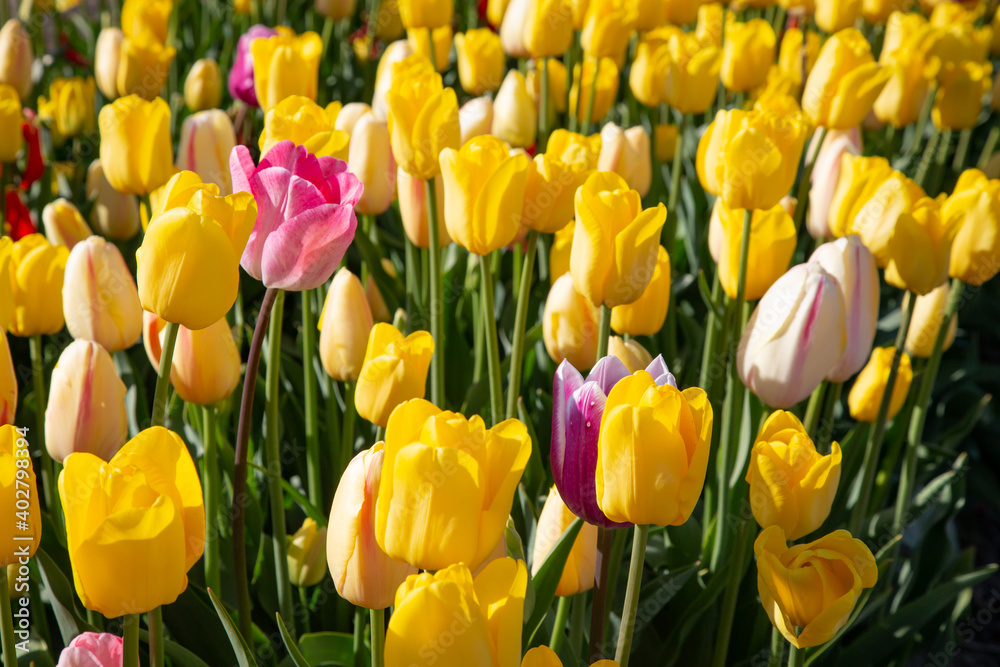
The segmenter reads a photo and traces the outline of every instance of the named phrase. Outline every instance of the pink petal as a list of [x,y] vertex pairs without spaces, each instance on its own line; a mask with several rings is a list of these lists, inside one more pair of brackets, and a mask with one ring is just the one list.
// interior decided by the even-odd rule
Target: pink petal
[[352,207],[332,204],[325,204],[303,211],[295,217],[284,222],[265,239],[261,265],[263,283],[268,286],[289,290],[300,290],[313,289],[327,280],[333,274],[354,237],[356,218]]
[[249,151],[246,146],[241,145],[233,147],[229,160],[231,180],[233,188],[233,192],[251,192],[249,180],[256,169]]

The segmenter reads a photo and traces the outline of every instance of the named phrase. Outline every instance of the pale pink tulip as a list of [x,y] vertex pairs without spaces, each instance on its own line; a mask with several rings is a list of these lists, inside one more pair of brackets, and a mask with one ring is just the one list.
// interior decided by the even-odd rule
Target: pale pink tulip
[[109,633],[86,632],[73,639],[70,643],[61,653],[56,667],[120,667],[123,663],[123,638]]
[[811,236],[818,239],[829,238],[831,234],[828,224],[830,207],[838,182],[843,154],[850,154],[856,156],[861,155],[862,151],[860,129],[855,128],[845,131],[829,130],[821,146],[817,148],[814,140],[808,154],[815,157],[811,181],[807,227]]

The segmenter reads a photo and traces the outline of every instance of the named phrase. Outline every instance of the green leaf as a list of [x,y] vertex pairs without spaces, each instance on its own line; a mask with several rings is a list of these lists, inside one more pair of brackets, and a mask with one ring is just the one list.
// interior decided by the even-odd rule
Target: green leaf
[[665,641],[666,651],[662,657],[662,665],[667,666],[675,664],[679,656],[680,651],[686,638],[697,625],[702,614],[713,604],[715,600],[724,590],[729,580],[724,572],[712,577],[702,591],[682,609],[678,611],[674,618],[683,620],[675,626]]
[[52,596],[52,606],[64,643],[67,644],[80,633],[86,631],[99,631],[84,621],[76,606],[73,590],[67,578],[52,558],[42,549],[38,549],[35,554],[35,558],[38,565],[44,587]]
[[[294,500],[308,517],[313,519],[320,527],[325,527],[328,523],[328,518],[286,479],[281,477],[281,484],[284,492]],[[266,468],[252,461],[247,461],[250,466],[262,474],[266,474]]]
[[379,254],[369,238],[362,234],[356,234],[354,238],[354,245],[360,253],[384,299],[391,315],[400,307],[401,300],[398,294],[396,281],[388,275],[382,266]]
[[354,661],[353,635],[333,632],[323,632],[302,635],[299,642],[302,653],[310,665],[339,665],[346,667],[353,665]]
[[284,645],[288,651],[289,655],[296,667],[310,667],[310,665],[303,655],[279,613],[275,614],[277,623]]
[[532,421],[528,413],[522,397],[517,398],[517,415],[520,421],[526,426],[531,442],[532,447],[527,467],[524,474],[524,482],[530,498],[535,498],[537,494],[540,494],[546,483],[546,473],[542,460],[540,444]]
[[[165,655],[170,657],[173,663],[177,667],[209,667],[206,663],[193,653],[174,641],[164,640],[164,649]],[[148,631],[144,629],[140,629],[139,635],[141,640],[148,644],[149,642],[149,636]]]
[[720,307],[716,307],[712,300],[711,289],[706,279],[704,271],[699,271],[697,278],[698,289],[704,303],[710,312],[714,311],[719,321],[724,321],[724,309]]
[[216,595],[215,592],[209,589],[208,593],[228,636],[236,657],[239,667],[256,667],[257,663],[253,658],[251,652],[244,639],[230,617],[223,604]]
[[555,597],[556,590],[566,562],[576,538],[582,528],[583,520],[578,517],[563,533],[548,556],[537,571],[531,582],[535,595],[535,600],[531,614],[525,624],[527,640],[524,645],[529,646],[535,634],[543,622]]
[[642,607],[644,617],[650,619],[660,612],[684,586],[697,570],[699,562],[695,562],[683,567],[659,573],[656,577],[641,586],[639,600]]

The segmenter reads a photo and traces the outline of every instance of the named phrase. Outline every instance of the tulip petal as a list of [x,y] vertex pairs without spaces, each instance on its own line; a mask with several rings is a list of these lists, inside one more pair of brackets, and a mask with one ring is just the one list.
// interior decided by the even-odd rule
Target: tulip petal
[[615,385],[624,378],[629,376],[628,370],[622,361],[613,355],[609,355],[597,361],[597,362],[586,378],[587,382],[596,382],[606,396]]
[[477,551],[477,562],[468,564],[475,568],[483,561],[502,537],[516,489],[531,453],[531,440],[523,423],[516,419],[509,419],[490,429],[486,437],[486,485],[483,491],[483,506]]
[[713,425],[713,409],[705,391],[699,388],[686,388],[682,393],[687,402],[694,420],[695,431],[697,435],[697,443],[692,454],[690,454],[687,472],[681,483],[679,493],[679,516],[673,525],[679,525],[689,518],[703,490],[711,447],[711,441]]
[[523,611],[527,582],[527,570],[523,561],[510,558],[503,558],[490,562],[474,580],[474,586],[481,613],[486,620],[489,631],[492,651],[496,667],[516,667],[520,664]]

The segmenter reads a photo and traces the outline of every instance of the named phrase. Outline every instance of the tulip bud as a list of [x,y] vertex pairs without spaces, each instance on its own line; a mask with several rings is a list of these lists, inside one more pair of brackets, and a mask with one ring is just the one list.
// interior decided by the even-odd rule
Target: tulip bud
[[862,0],[815,0],[815,20],[819,28],[827,33],[832,34],[853,26],[859,17],[862,9]]
[[88,167],[86,183],[87,198],[94,201],[90,216],[90,223],[98,233],[114,240],[127,240],[133,237],[140,228],[138,199],[133,195],[121,194],[112,187],[105,176],[99,159],[95,159]]
[[296,94],[315,101],[317,92],[319,63],[323,46],[319,34],[310,31],[297,35],[287,28],[281,28],[276,35],[260,38],[251,42],[249,47],[253,60],[254,89],[261,108],[268,111],[285,99]]
[[216,108],[221,104],[222,96],[221,76],[217,62],[210,58],[203,58],[193,64],[184,83],[184,97],[187,108],[193,112]]
[[345,267],[340,269],[334,276],[319,320],[320,340],[320,356],[325,371],[333,378],[340,381],[356,381],[361,371],[369,336],[374,324],[372,314],[365,296],[365,291],[359,279]]
[[814,148],[816,142],[815,137],[808,153],[814,155],[809,202],[809,213],[807,219],[807,228],[811,236],[816,239],[824,239],[831,236],[828,220],[831,206],[841,171],[842,157],[846,154],[857,156],[861,155],[862,151],[860,131],[855,128],[847,131],[831,130],[827,131],[823,142],[816,154]]
[[[172,144],[170,133],[170,111],[166,102],[159,98],[149,102],[134,95],[129,95],[103,107],[98,118],[100,133],[100,157],[105,176],[117,191],[126,194],[147,194],[166,183],[174,172]],[[136,143],[135,137],[141,137],[143,141]]]
[[[585,522],[575,540],[559,580],[555,595],[564,597],[587,591],[593,588],[595,581],[595,575],[597,540],[597,526]],[[532,560],[532,576],[536,575],[539,569],[563,533],[576,518],[563,501],[556,486],[552,486],[543,506],[536,529]]]
[[410,174],[422,180],[429,180],[440,172],[439,156],[445,148],[458,149],[461,135],[456,94],[452,88],[444,88],[440,77],[421,56],[415,54],[393,67],[396,71],[387,98],[389,109],[389,125],[393,154],[398,164]]
[[34,57],[31,39],[18,19],[10,18],[0,30],[0,83],[11,85],[17,92],[20,100],[27,100],[30,96],[33,86],[31,73]]
[[[397,171],[397,192],[404,231],[411,243],[422,249],[430,248],[426,194],[426,182],[415,178],[399,167]],[[432,182],[436,192],[437,218],[440,247],[445,247],[452,242],[447,229],[445,218],[444,178],[435,178]]]
[[634,97],[645,106],[654,107],[666,102],[666,81],[670,67],[671,60],[669,46],[666,42],[656,44],[643,40],[638,45],[635,58],[631,67],[629,79],[629,85]]
[[676,151],[680,134],[680,129],[677,125],[657,124],[655,127],[654,139],[655,143],[655,153],[657,161],[663,164],[671,162],[674,158]]
[[169,73],[170,66],[176,55],[176,49],[156,40],[148,33],[141,33],[124,39],[121,44],[120,59],[117,74],[117,87],[119,96],[136,95],[150,101],[158,98]]
[[118,248],[100,237],[92,236],[74,246],[67,259],[62,290],[63,309],[67,327],[74,339],[97,342],[111,353],[131,347],[139,338],[142,332],[142,312],[135,282]]
[[399,10],[403,25],[409,30],[421,28],[436,28],[451,24],[454,16],[454,0],[399,0]]
[[42,214],[42,218],[47,238],[51,244],[64,246],[71,250],[78,243],[91,236],[92,232],[77,208],[69,201],[62,197],[51,202],[44,207]]
[[315,0],[314,7],[317,13],[334,21],[339,21],[353,16],[356,6],[356,0]]
[[[945,308],[950,290],[949,282],[944,282],[928,294],[917,297],[914,305],[913,312],[905,343],[905,350],[912,357],[929,358],[932,354],[934,346],[943,322]],[[952,316],[943,344],[942,352],[948,350],[954,341],[957,331],[958,316]]]
[[523,40],[526,49],[531,58],[554,57],[560,56],[568,51],[573,41],[572,5],[569,0],[533,0],[529,5],[524,21]]
[[608,58],[613,60],[619,69],[623,66],[631,34],[631,5],[623,0],[590,0],[580,37],[580,44],[585,55],[591,59]]
[[892,74],[892,70],[875,62],[868,42],[860,32],[853,28],[848,28],[834,35],[825,43],[809,76],[802,97],[802,109],[813,124],[831,129],[846,130],[858,126],[870,111]]
[[[671,268],[669,255],[664,247],[659,246],[655,267],[649,283],[638,300],[632,303],[615,306],[612,310],[611,326],[617,333],[635,336],[656,334],[662,327],[666,318],[671,295]],[[644,369],[649,361],[635,367]]]
[[557,364],[566,360],[576,368],[585,369],[592,367],[596,361],[598,341],[598,310],[582,295],[576,291],[570,274],[565,274],[554,281],[546,299],[542,320],[544,345],[549,355]]
[[932,112],[932,118],[936,127],[940,129],[962,130],[971,129],[977,125],[984,97],[990,90],[992,82],[992,63],[986,62],[965,61],[959,64],[946,63],[939,77],[940,85]]
[[651,151],[649,134],[641,125],[624,130],[613,123],[608,123],[601,130],[602,147],[597,167],[598,171],[613,171],[622,177],[630,188],[638,192],[641,197],[645,197],[651,187],[652,179]]
[[776,39],[773,29],[770,24],[762,19],[754,19],[744,23],[736,22],[727,22],[723,50],[723,59],[720,73],[721,79],[726,88],[732,91],[745,92],[765,84],[769,68],[775,59]]
[[497,90],[503,78],[505,59],[499,36],[488,28],[470,30],[455,36],[455,47],[460,81],[464,90],[471,95],[481,95],[486,92]]
[[494,103],[494,113],[491,134],[516,148],[530,146],[535,143],[537,127],[537,112],[534,102],[528,92],[523,74],[516,70],[511,70],[507,75],[497,94]]
[[949,274],[973,286],[980,286],[1000,272],[1000,180],[987,178],[985,174],[975,169],[969,169],[961,175],[953,192],[941,208],[945,226],[957,228],[950,255]]
[[121,24],[124,35],[128,38],[143,33],[148,33],[154,39],[162,43],[166,42],[168,35],[170,15],[173,9],[173,0],[125,0],[121,9]]
[[98,36],[95,48],[94,65],[94,70],[97,86],[107,100],[112,101],[118,97],[117,79],[119,66],[121,58],[120,54],[124,37],[122,31],[115,27],[102,28]]
[[616,357],[622,362],[630,373],[645,369],[653,360],[651,354],[634,339],[625,340],[617,336],[609,336],[608,354]]
[[64,271],[69,251],[63,246],[50,244],[43,235],[35,233],[23,237],[13,243],[10,253],[10,267],[9,276],[13,314],[8,326],[9,332],[20,337],[58,333],[64,326],[62,295]]
[[385,427],[393,410],[400,404],[425,395],[427,374],[436,343],[427,331],[417,331],[406,337],[390,324],[379,322],[373,328],[369,336],[364,360],[355,391],[355,406],[359,415],[378,426]]
[[522,213],[522,226],[544,233],[552,233],[564,228],[574,215],[574,207],[575,193],[592,171],[581,161],[566,162],[551,153],[536,155],[530,166],[525,191]]
[[72,78],[57,78],[49,85],[49,97],[39,96],[38,105],[38,114],[40,119],[47,122],[52,133],[54,146],[62,146],[67,139],[95,129],[95,118],[94,103],[96,86],[93,78],[74,77]]
[[98,344],[90,341],[76,340],[64,349],[52,373],[51,387],[45,417],[45,446],[50,456],[60,463],[73,452],[88,452],[106,461],[111,459],[128,438],[128,424],[125,402],[126,387],[117,374],[110,354]]
[[[848,397],[848,404],[851,416],[858,421],[873,423],[877,420],[896,348],[892,347],[873,348],[871,358],[856,379]],[[886,419],[893,419],[903,407],[913,376],[910,357],[904,351],[901,356]]]
[[304,587],[315,586],[323,580],[326,572],[323,549],[327,539],[327,527],[319,527],[313,519],[307,517],[300,528],[292,535],[286,536],[287,544],[287,557],[290,582],[295,586]]
[[499,33],[503,50],[509,57],[518,58],[526,58],[530,56],[524,40],[525,27],[528,11],[533,0],[509,0],[508,6],[503,14],[503,20],[500,26]]
[[490,133],[493,122],[493,101],[489,97],[474,98],[465,103],[459,110],[459,117],[461,137],[460,142],[462,146],[471,139],[475,137]]
[[385,122],[378,121],[372,113],[366,113],[355,124],[351,133],[348,165],[351,172],[355,174],[364,185],[361,197],[355,207],[358,214],[377,215],[385,212],[391,204],[395,193],[397,168],[391,151],[389,131]]
[[326,550],[328,566],[338,593],[352,604],[371,609],[383,609],[393,604],[395,592],[407,577],[418,572],[412,565],[389,558],[378,545],[375,535],[375,509],[385,452],[383,443],[379,442],[369,449],[359,453],[350,461],[338,485],[331,508]]
[[408,31],[408,41],[413,53],[423,55],[430,63],[432,52],[430,46],[430,38],[433,38],[434,47],[433,51],[434,59],[434,69],[439,72],[444,72],[448,67],[453,35],[453,31],[450,25],[445,25],[429,31],[425,29],[416,29]]
[[0,84],[0,163],[9,164],[15,162],[23,144],[23,138],[21,128],[23,121],[22,108],[16,90],[8,84]]
[[[208,327],[193,331],[183,326],[179,328],[170,370],[170,381],[181,400],[198,405],[212,405],[230,396],[240,380],[241,360],[230,328],[224,316]],[[147,311],[143,317],[143,342],[148,357],[154,369],[158,369],[164,341],[166,322]]]
[[0,426],[14,423],[18,402],[18,384],[6,331],[0,330]]
[[794,266],[774,283],[759,302],[744,331],[737,353],[738,372],[744,384],[768,406],[787,409],[810,395],[842,357],[847,343],[844,300],[837,282],[817,262]]
[[124,647],[123,638],[109,633],[84,632],[73,639],[61,653],[56,667],[115,667],[123,663]]
[[888,283],[921,295],[929,292],[947,279],[949,270],[949,262],[953,241],[958,230],[957,218],[945,219],[941,211],[945,196],[941,195],[937,200],[924,196],[914,204],[912,210],[899,215],[887,247],[888,261],[885,268],[885,278]]
[[704,113],[713,102],[717,93],[723,58],[723,54],[717,46],[713,45],[706,46],[701,39],[688,33],[673,34],[668,41],[668,52],[669,58],[664,93],[666,102],[683,113]]

